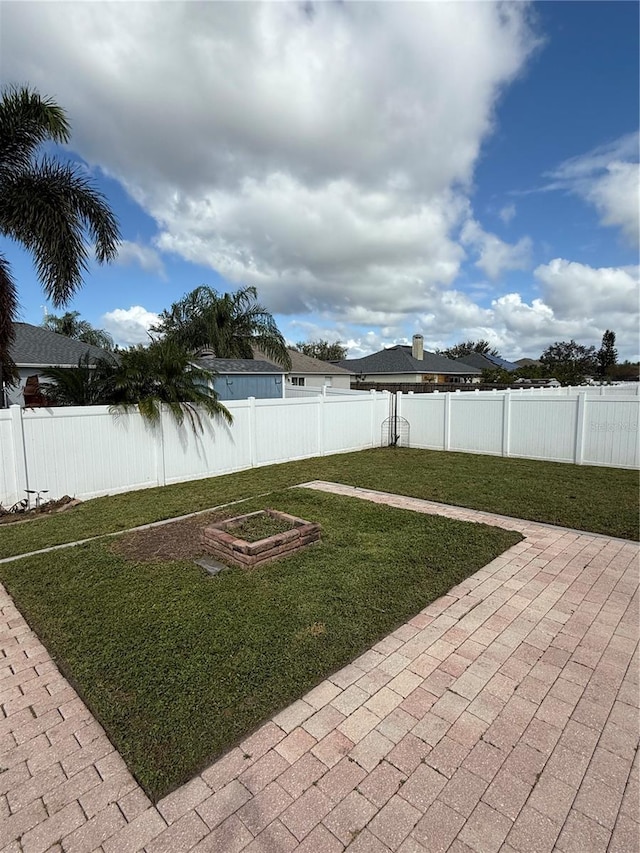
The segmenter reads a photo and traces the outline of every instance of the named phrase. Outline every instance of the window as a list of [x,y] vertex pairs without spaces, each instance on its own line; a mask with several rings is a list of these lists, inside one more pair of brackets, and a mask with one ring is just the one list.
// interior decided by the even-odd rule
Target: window
[[303,377],[297,377],[293,376],[292,378],[291,376],[291,384],[295,386],[304,386],[305,384],[305,378]]

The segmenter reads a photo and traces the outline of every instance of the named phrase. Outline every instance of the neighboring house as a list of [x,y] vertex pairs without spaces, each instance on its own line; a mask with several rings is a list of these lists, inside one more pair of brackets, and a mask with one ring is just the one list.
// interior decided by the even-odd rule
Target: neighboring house
[[208,355],[204,355],[194,360],[194,363],[217,374],[213,383],[214,388],[222,402],[253,397],[261,399],[272,398],[284,398],[285,370],[281,367],[262,359],[230,359],[218,358]]
[[508,361],[498,356],[474,352],[456,359],[458,363],[479,368],[481,370],[489,370],[502,369],[508,372],[514,372],[519,369],[519,364]]
[[[294,349],[287,348],[291,361],[291,368],[287,375],[287,382],[294,386],[301,386],[311,388],[321,388],[325,386],[340,389],[350,390],[351,382],[354,377],[353,372],[337,365],[308,356]],[[259,359],[268,357],[258,349],[254,349],[254,357]]]
[[78,362],[88,356],[92,360],[111,356],[106,350],[59,334],[39,326],[23,323],[15,323],[15,339],[10,349],[10,354],[18,369],[19,381],[17,385],[4,387],[0,406],[6,406],[14,404],[29,406],[43,405],[44,401],[38,391],[40,378],[46,369],[53,367],[73,368],[78,366]]
[[482,371],[478,368],[461,364],[443,356],[423,350],[423,339],[421,335],[414,335],[412,345],[396,345],[360,359],[348,359],[338,362],[339,366],[356,374],[356,381],[371,383],[462,383],[480,381]]

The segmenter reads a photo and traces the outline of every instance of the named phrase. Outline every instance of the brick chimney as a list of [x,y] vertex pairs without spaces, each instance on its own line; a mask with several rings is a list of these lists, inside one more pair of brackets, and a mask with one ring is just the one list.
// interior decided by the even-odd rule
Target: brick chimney
[[423,336],[419,334],[414,334],[412,340],[412,354],[413,358],[423,361]]

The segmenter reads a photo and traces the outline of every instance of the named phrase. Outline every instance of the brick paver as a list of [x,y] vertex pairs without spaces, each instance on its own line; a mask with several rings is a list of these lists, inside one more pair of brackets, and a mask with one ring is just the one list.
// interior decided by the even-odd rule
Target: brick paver
[[640,801],[638,747],[640,726],[638,544],[460,508],[326,483],[306,485],[402,508],[521,531],[524,539],[283,711],[194,779],[153,806],[133,778],[104,733],[0,586],[0,850],[33,851],[214,851],[287,851],[372,853],[438,851],[477,853],[545,851],[564,853],[640,853]]

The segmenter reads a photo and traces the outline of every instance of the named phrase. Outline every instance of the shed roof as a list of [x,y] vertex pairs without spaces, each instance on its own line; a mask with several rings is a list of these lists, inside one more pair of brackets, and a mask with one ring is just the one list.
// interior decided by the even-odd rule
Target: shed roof
[[[288,348],[288,352],[291,360],[291,368],[290,373],[297,373],[327,375],[351,375],[352,371],[339,366],[336,364],[328,362],[308,356],[292,348]],[[254,356],[259,359],[266,358],[266,355],[258,349],[254,347]]]
[[199,366],[215,372],[219,374],[256,374],[281,375],[285,373],[285,369],[268,361],[259,359],[234,359],[218,358],[210,356],[201,356],[193,361]]

